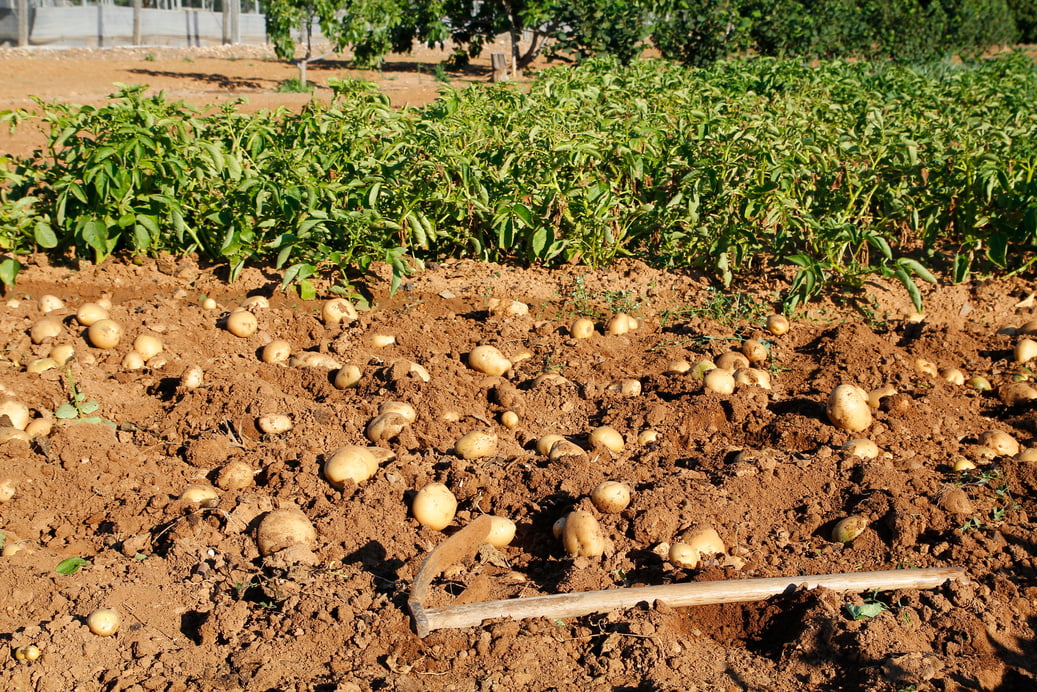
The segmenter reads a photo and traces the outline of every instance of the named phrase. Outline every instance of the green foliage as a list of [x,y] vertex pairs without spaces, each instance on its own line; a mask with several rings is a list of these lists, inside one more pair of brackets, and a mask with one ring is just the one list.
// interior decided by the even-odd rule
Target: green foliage
[[718,62],[705,69],[685,69],[668,62],[589,59],[578,67],[547,69],[527,90],[501,84],[442,90],[436,102],[419,110],[393,110],[374,84],[333,80],[331,103],[312,102],[299,113],[280,110],[241,114],[234,103],[204,113],[127,86],[100,108],[40,102],[39,122],[52,133],[46,149],[23,161],[0,164],[0,241],[8,263],[37,248],[101,260],[114,253],[196,252],[227,267],[232,280],[248,262],[273,266],[308,295],[320,275],[347,282],[379,261],[391,265],[393,289],[423,261],[458,255],[514,263],[607,265],[619,256],[637,256],[660,267],[706,271],[727,289],[742,276],[783,265],[796,271],[784,308],[792,309],[827,288],[852,291],[875,274],[902,282],[916,303],[941,271],[960,282],[974,273],[1023,271],[1035,261],[1037,222],[1037,77],[1032,60],[1021,53],[965,65],[944,63],[913,67],[898,64],[830,61],[809,68],[797,61],[763,58]]
[[1018,33],[1018,40],[1028,44],[1037,43],[1037,0],[1006,0]]
[[743,0],[666,0],[658,5],[652,28],[652,42],[665,58],[678,61],[687,65],[703,67],[750,47],[750,19],[741,12]]
[[646,3],[630,0],[588,0],[581,2],[568,2],[563,0],[555,4],[552,14],[555,28],[553,34],[555,41],[549,50],[555,55],[572,55],[581,60],[598,56],[612,56],[623,64],[627,64],[641,53],[643,40],[648,32],[648,7]]
[[59,562],[55,569],[56,573],[67,576],[77,573],[83,567],[88,566],[92,563],[88,560],[80,557],[70,557]]
[[303,82],[297,78],[291,78],[281,81],[275,90],[278,93],[312,93],[314,89],[313,85],[307,82]]
[[62,420],[78,420],[89,423],[101,423],[106,421],[97,416],[91,416],[99,407],[98,402],[86,399],[86,395],[79,390],[72,376],[70,367],[66,371],[66,379],[70,397],[69,402],[61,405],[55,411],[55,417]]

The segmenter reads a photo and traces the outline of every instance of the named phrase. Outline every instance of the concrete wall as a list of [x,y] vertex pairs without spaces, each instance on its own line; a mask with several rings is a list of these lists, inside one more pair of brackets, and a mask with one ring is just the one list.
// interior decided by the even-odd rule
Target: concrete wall
[[[108,47],[133,45],[133,8],[110,5],[89,5],[70,7],[34,7],[30,15],[30,45],[54,47]],[[142,9],[141,14],[142,44],[148,46],[196,46],[219,45],[223,43],[223,13],[191,9]],[[238,15],[239,42],[245,44],[262,44],[266,42],[264,15],[252,13]],[[17,44],[17,28],[14,16],[7,17],[4,10],[0,8],[0,44]]]

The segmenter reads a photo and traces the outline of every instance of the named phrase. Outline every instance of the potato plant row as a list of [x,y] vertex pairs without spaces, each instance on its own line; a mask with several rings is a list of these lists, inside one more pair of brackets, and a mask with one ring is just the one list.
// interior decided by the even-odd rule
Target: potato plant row
[[458,255],[522,263],[574,262],[603,267],[619,256],[634,255],[666,268],[697,267],[729,285],[738,274],[786,265],[797,273],[785,297],[787,308],[817,295],[825,285],[854,286],[875,273],[899,279],[920,305],[919,279],[934,281],[941,270],[959,282],[975,271],[1017,270],[1030,264],[1037,209],[1035,134],[1037,85],[1032,59],[1020,53],[972,64],[924,66],[831,62],[809,67],[792,60],[750,59],[694,70],[659,61],[640,61],[625,67],[604,60],[544,71],[528,89],[504,84],[445,90],[425,108],[394,110],[371,83],[331,80],[331,103],[314,100],[298,114],[282,109],[246,115],[233,104],[205,113],[145,92],[144,86],[123,87],[101,108],[40,102],[37,113],[4,112],[2,120],[25,127],[36,121],[50,132],[49,147],[22,161],[0,161],[0,280],[14,283],[20,254],[39,248],[101,260],[113,253],[197,252],[228,266],[233,279],[245,264],[275,265],[309,297],[315,275],[344,281],[379,260],[393,266],[393,286],[423,261]]

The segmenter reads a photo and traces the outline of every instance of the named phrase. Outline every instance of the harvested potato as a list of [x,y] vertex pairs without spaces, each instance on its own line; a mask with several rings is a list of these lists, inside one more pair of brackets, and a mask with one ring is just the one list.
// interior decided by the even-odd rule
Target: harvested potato
[[287,548],[298,546],[308,549],[312,549],[316,542],[316,532],[308,517],[298,508],[290,507],[274,510],[267,513],[260,522],[256,530],[256,539],[260,554],[266,556]]
[[430,483],[417,492],[412,505],[412,514],[419,523],[434,530],[441,530],[447,527],[453,520],[457,507],[457,500],[448,487],[441,483]]
[[597,557],[603,554],[606,546],[599,522],[591,513],[584,510],[577,510],[572,512],[566,517],[562,532],[562,541],[564,549],[568,554],[578,557]]

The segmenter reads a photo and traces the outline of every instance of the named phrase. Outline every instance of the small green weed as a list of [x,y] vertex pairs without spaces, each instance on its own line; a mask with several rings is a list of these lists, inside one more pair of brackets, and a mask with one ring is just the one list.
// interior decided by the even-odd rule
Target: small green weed
[[314,85],[310,82],[303,82],[297,78],[289,78],[279,83],[275,90],[278,93],[312,93],[314,89]]
[[71,557],[59,562],[55,569],[58,574],[69,576],[74,574],[84,567],[92,565],[90,561],[81,557]]
[[91,416],[99,407],[98,402],[86,399],[86,395],[79,390],[72,376],[70,367],[66,371],[67,384],[70,394],[69,402],[61,405],[55,411],[55,417],[64,420],[72,420],[77,419],[83,422],[92,423],[101,423],[106,421],[98,416]]

